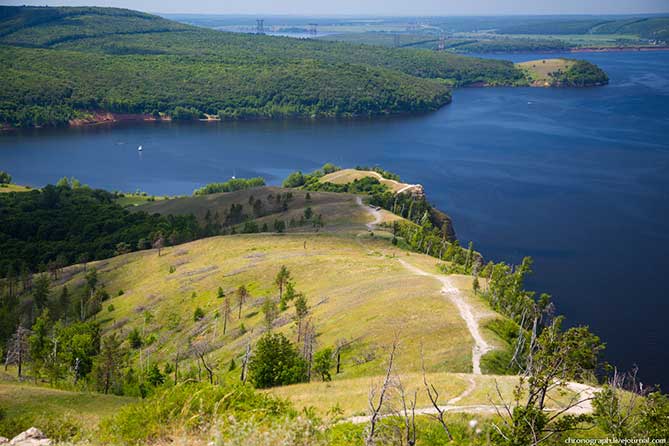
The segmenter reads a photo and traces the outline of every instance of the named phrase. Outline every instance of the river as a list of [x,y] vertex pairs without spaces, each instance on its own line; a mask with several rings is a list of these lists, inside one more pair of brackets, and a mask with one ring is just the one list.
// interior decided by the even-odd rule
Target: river
[[[462,89],[455,91],[453,103],[437,112],[423,116],[353,121],[301,121],[179,124],[168,123],[120,125],[70,129],[11,132],[0,135],[0,170],[10,171],[16,182],[38,186],[54,182],[63,175],[73,176],[94,187],[127,191],[142,190],[154,194],[186,194],[206,183],[236,177],[262,176],[275,185],[293,169],[312,170],[329,161],[345,166],[378,165],[400,174],[405,181],[423,183],[432,202],[452,216],[458,236],[465,245],[470,239],[487,258],[518,263],[524,254],[535,258],[535,273],[528,284],[530,288],[553,295],[559,311],[567,316],[568,324],[587,324],[607,342],[606,358],[625,370],[637,363],[642,380],[669,388],[669,329],[669,299],[666,282],[669,258],[669,52],[578,53],[604,68],[612,80],[608,87],[583,89],[540,89],[524,88]],[[546,57],[542,55],[507,55],[501,57],[518,61]]]

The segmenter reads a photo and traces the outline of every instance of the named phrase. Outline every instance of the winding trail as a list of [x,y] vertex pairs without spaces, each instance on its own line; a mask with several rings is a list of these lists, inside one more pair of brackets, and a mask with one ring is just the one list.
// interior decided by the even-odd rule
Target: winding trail
[[367,229],[371,231],[375,228],[375,226],[382,222],[382,217],[381,212],[371,207],[364,205],[360,196],[356,196],[356,203],[374,217],[374,220],[371,222],[366,224]]
[[[494,348],[486,342],[481,333],[475,309],[468,302],[462,291],[453,284],[450,277],[439,274],[430,273],[410,264],[402,259],[397,259],[405,268],[416,275],[429,276],[438,280],[442,285],[441,292],[449,298],[458,309],[474,341],[474,345],[472,349],[472,365],[473,373],[468,377],[469,385],[461,394],[447,401],[446,405],[439,406],[440,410],[448,412],[487,413],[493,414],[503,410],[505,406],[492,404],[484,405],[456,405],[460,401],[468,396],[476,389],[477,385],[475,377],[482,374],[480,363],[482,356]],[[575,398],[580,401],[563,413],[574,415],[591,413],[593,411],[592,400],[599,389],[590,385],[573,382],[567,382],[565,387],[575,393]],[[380,211],[365,205],[359,195],[356,199],[357,204],[374,217],[373,221],[365,225],[369,231],[373,230],[382,220]],[[355,416],[346,419],[345,421],[357,424],[369,422],[371,416]],[[416,408],[415,415],[437,414],[435,407]],[[560,409],[545,409],[549,411],[555,411]]]
[[450,277],[437,274],[429,273],[408,263],[402,259],[398,261],[407,269],[416,275],[429,276],[439,280],[442,284],[441,292],[447,296],[457,307],[474,341],[474,345],[472,349],[472,367],[474,375],[482,375],[480,364],[482,356],[494,348],[487,343],[481,334],[478,319],[475,315],[475,310],[466,300],[461,291],[452,284]]
[[[481,334],[480,329],[474,308],[467,302],[466,298],[460,290],[452,284],[450,277],[439,274],[435,274],[427,272],[410,264],[402,259],[398,259],[401,264],[408,270],[417,275],[433,277],[442,283],[442,287],[441,292],[448,297],[457,307],[474,341],[474,345],[472,349],[472,365],[473,373],[477,375],[481,375],[480,361],[483,355],[494,348],[487,343]],[[365,225],[369,230],[373,230],[376,225],[382,221],[382,217],[380,212],[374,208],[364,205],[360,196],[356,197],[356,203],[374,217],[373,221]]]

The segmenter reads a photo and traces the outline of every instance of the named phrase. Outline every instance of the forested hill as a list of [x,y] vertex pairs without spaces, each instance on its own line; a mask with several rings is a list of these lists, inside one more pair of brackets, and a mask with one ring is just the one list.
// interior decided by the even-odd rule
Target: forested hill
[[11,126],[66,125],[74,119],[91,119],[95,112],[138,114],[157,119],[192,119],[212,116],[224,119],[264,118],[295,116],[361,116],[432,111],[450,102],[450,87],[478,83],[493,85],[526,84],[526,78],[509,62],[478,59],[426,50],[381,48],[373,46],[221,32],[186,25],[135,11],[107,8],[0,7],[0,123]]

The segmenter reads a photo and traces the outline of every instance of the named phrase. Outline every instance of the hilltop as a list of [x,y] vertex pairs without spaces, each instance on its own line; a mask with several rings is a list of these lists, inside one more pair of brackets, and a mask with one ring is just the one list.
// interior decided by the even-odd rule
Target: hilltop
[[450,102],[450,86],[475,84],[512,85],[523,81],[522,75],[511,63],[410,49],[397,51],[373,46],[221,32],[182,24],[139,12],[112,8],[20,7],[3,7],[0,11],[0,79],[2,83],[0,121],[15,126],[42,126],[124,119],[154,120],[167,119],[239,119],[287,117],[364,116],[394,113],[414,113],[434,110]]
[[558,59],[547,59],[537,60],[519,63],[517,65],[526,75],[532,86],[549,87],[587,87],[604,85],[608,83],[608,77],[605,72],[591,62],[560,58]]

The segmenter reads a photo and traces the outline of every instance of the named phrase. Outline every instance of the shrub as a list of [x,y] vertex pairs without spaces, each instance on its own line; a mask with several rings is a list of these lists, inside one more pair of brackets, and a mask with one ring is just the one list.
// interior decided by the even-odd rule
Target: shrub
[[259,339],[249,365],[249,376],[257,388],[264,388],[297,383],[305,381],[307,365],[293,344],[282,333],[267,333]]
[[193,317],[195,322],[202,320],[205,316],[204,310],[199,307],[197,307],[194,311],[194,315]]

